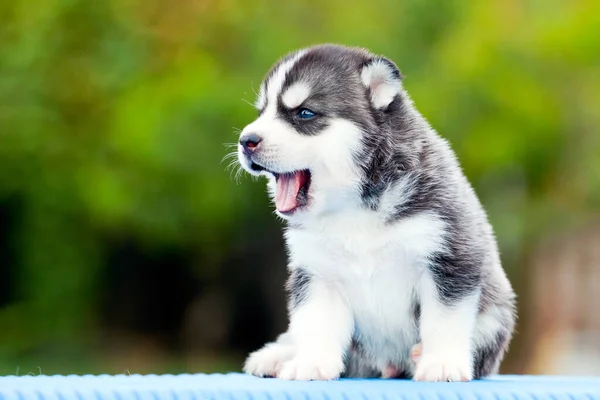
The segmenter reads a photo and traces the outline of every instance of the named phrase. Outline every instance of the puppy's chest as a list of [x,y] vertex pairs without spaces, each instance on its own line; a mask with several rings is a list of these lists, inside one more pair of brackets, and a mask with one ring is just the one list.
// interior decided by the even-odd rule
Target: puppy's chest
[[363,226],[362,229],[330,229],[317,232],[306,231],[288,232],[288,242],[292,266],[306,269],[318,279],[323,279],[337,287],[349,303],[353,313],[357,337],[370,353],[383,353],[392,354],[405,351],[405,346],[398,342],[403,336],[410,342],[415,333],[414,308],[417,284],[422,270],[419,256],[411,249],[409,240],[404,241],[396,232],[383,229],[369,229]]
[[347,229],[334,226],[320,231],[311,230],[289,231],[287,235],[287,240],[292,265],[297,265],[310,271],[326,279],[350,285],[357,280],[362,281],[376,281],[378,277],[391,274],[396,274],[402,270],[410,269],[411,259],[405,251],[405,246],[392,238],[387,232],[374,229]]

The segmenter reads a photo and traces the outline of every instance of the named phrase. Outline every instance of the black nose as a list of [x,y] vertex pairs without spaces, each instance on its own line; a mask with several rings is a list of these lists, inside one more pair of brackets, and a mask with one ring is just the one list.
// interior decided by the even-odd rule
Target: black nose
[[262,138],[256,134],[252,133],[244,135],[240,139],[240,143],[246,152],[254,152],[259,144],[262,140]]

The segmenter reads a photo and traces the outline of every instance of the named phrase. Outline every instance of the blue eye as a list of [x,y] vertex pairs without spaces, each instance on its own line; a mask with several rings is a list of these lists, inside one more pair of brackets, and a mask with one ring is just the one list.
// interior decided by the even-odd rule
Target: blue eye
[[301,119],[306,119],[304,120],[310,119],[316,116],[316,113],[308,109],[304,108],[303,108],[299,110],[297,116]]

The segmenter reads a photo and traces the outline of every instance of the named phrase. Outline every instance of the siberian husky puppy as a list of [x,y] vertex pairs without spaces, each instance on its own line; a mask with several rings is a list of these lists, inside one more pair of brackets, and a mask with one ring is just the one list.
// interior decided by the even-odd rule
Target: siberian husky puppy
[[502,267],[493,230],[482,207],[447,141],[440,137],[417,110],[402,85],[402,76],[394,62],[365,50],[334,45],[320,45],[291,53],[275,64],[262,82],[256,103],[259,116],[240,133],[238,155],[241,166],[251,174],[266,177],[277,215],[286,221],[285,234],[289,257],[289,327],[286,333],[249,356],[243,369],[250,374],[293,380],[329,380],[341,377],[404,377],[422,381],[467,381],[496,373],[510,341],[515,323],[515,295]]

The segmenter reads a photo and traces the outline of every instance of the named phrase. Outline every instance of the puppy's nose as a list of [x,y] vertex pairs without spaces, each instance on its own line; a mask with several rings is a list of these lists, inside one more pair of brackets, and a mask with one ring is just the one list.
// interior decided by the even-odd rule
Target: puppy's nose
[[250,153],[255,151],[262,139],[261,137],[254,133],[250,133],[245,135],[241,137],[239,142],[245,151]]

